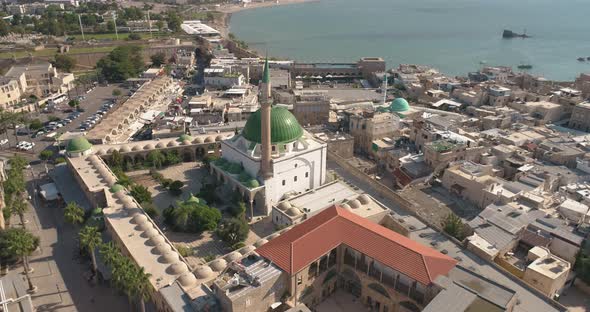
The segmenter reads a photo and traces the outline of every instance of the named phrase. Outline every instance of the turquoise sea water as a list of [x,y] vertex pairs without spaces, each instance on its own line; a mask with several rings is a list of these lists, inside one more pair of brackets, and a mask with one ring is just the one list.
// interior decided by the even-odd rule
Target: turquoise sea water
[[[580,72],[590,72],[590,61],[578,62],[577,57],[590,57],[590,0],[322,0],[314,2],[247,10],[236,13],[231,18],[230,31],[259,51],[268,50],[269,55],[285,57],[300,61],[329,62],[353,62],[363,56],[382,56],[387,62],[388,69],[402,63],[429,64],[449,75],[463,75],[478,68],[481,60],[490,65],[512,65],[516,71],[516,65],[525,63],[533,65],[532,73],[556,80],[573,80]],[[510,29],[519,33],[525,30],[533,38],[505,40],[501,36],[503,29]]]

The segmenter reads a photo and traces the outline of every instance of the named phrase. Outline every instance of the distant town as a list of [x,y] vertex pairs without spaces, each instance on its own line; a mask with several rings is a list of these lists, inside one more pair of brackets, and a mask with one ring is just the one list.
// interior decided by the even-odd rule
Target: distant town
[[2,0],[0,18],[0,311],[162,311],[169,312],[318,311],[434,312],[509,311],[590,311],[590,110],[590,73],[580,73],[576,81],[553,81],[527,73],[527,68],[485,64],[462,76],[451,77],[426,64],[388,64],[377,54],[343,63],[301,63],[282,55],[262,55],[228,30],[232,12],[305,1],[152,1]]

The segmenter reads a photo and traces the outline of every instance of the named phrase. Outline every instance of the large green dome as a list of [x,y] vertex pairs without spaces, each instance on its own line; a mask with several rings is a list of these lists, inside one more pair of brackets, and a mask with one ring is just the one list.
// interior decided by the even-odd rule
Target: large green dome
[[70,140],[66,148],[66,151],[72,153],[78,153],[83,152],[90,149],[92,146],[86,138],[82,136],[78,137],[77,137]]
[[398,113],[408,111],[410,108],[409,103],[403,98],[397,98],[392,101],[390,106],[389,107],[390,111],[393,112]]
[[[294,115],[290,113],[287,109],[280,107],[271,107],[271,142],[272,144],[292,142],[300,138],[303,134],[303,130]],[[259,109],[249,117],[241,135],[248,140],[252,142],[261,143],[261,110]]]

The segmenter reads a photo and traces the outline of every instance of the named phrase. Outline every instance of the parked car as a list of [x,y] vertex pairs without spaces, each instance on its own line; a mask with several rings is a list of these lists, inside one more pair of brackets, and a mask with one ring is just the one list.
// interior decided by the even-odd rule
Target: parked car
[[7,139],[3,139],[1,140],[0,141],[0,146],[2,146],[8,144],[9,140]]

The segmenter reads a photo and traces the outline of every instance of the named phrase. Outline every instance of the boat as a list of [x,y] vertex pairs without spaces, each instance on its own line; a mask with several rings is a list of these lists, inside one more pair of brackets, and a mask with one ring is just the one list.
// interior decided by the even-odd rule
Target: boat
[[580,57],[576,59],[579,60],[577,61],[583,62],[587,59],[584,59],[586,58]]
[[520,69],[532,69],[533,67],[532,65],[528,64],[523,64],[516,66]]
[[502,36],[504,39],[519,38],[530,38],[530,36],[526,34],[526,29],[523,34],[519,34],[510,30],[506,30],[506,28],[503,32]]
[[590,60],[590,56],[586,58],[589,62]]

